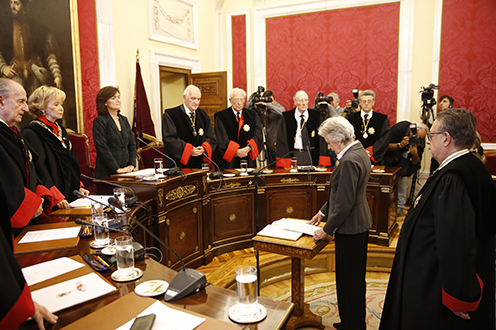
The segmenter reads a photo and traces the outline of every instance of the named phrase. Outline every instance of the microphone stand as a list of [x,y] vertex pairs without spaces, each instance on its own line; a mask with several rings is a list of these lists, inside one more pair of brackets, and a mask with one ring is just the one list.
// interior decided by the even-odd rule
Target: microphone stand
[[79,190],[74,190],[73,193],[76,196],[80,198],[84,198],[89,199],[89,200],[94,202],[100,204],[105,207],[110,207],[112,211],[116,214],[118,214],[117,210],[112,205],[106,204],[102,202],[88,196],[86,196],[78,191]]
[[162,152],[150,144],[144,141],[141,137],[137,137],[138,140],[143,143],[157,152],[161,155],[172,161],[175,167],[164,172],[165,175],[172,175],[176,173],[183,173],[177,165],[176,161],[171,157]]
[[183,259],[170,247],[150,230],[127,211],[124,208],[119,200],[114,197],[109,197],[109,204],[114,206],[120,209],[138,225],[143,230],[151,236],[163,246],[173,253],[181,261],[182,270],[178,272],[169,285],[164,297],[164,301],[173,301],[178,300],[204,289],[207,283],[206,278],[204,274],[194,269],[186,268]]
[[[97,182],[104,183],[110,185],[128,190],[134,195],[130,198],[126,199],[125,203],[127,207],[131,207],[132,206],[136,203],[138,202],[138,197],[136,196],[134,191],[130,188],[126,186],[107,181],[91,177],[81,173],[80,176]],[[144,206],[148,211],[148,207]],[[82,196],[76,195],[80,197]]]

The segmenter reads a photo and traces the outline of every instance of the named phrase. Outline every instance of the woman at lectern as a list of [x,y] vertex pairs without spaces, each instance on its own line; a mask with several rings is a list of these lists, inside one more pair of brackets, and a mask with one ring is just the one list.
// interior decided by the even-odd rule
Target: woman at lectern
[[106,86],[99,90],[96,99],[98,116],[93,120],[93,135],[95,148],[97,153],[95,173],[95,178],[101,178],[116,174],[129,173],[133,171],[136,165],[136,145],[133,133],[127,118],[120,114],[121,102],[119,88],[111,86]]
[[22,135],[25,140],[33,151],[36,169],[36,173],[42,185],[50,189],[54,198],[53,204],[60,208],[69,208],[69,203],[78,198],[72,194],[74,190],[79,190],[83,195],[88,195],[89,191],[85,189],[80,179],[80,169],[78,160],[74,152],[65,127],[60,122],[64,113],[63,103],[67,95],[58,88],[46,86],[41,86],[34,91],[30,96],[28,101],[29,111],[32,116],[36,118],[22,131]]
[[326,216],[327,220],[325,226],[315,232],[314,240],[319,240],[328,235],[335,235],[336,278],[338,306],[341,322],[333,324],[336,329],[366,329],[366,287],[365,282],[368,238],[370,229],[372,225],[372,219],[366,196],[367,183],[370,175],[371,164],[367,153],[360,142],[356,140],[353,126],[343,116],[327,118],[319,128],[319,135],[323,137],[327,143],[329,149],[334,151],[337,156],[337,161],[330,178],[328,200],[316,215],[311,219],[310,223],[318,225]]

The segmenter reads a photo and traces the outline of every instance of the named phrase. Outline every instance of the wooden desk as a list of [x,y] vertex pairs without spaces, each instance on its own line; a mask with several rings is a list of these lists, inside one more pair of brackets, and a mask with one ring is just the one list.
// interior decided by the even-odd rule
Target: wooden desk
[[[159,279],[170,282],[177,273],[150,258],[135,263],[136,266],[144,271],[144,275],[138,280],[125,283],[116,283],[111,278],[112,270],[101,274],[118,288],[118,292],[101,297],[80,305],[72,307],[57,313],[59,317],[58,323],[54,325],[48,325],[47,329],[59,329],[123,297],[134,290],[135,286],[145,281]],[[224,322],[234,324],[228,317],[228,309],[236,303],[236,295],[234,291],[221,288],[210,285],[200,292],[175,302],[171,302],[175,307],[208,316]],[[267,298],[260,297],[258,302],[266,306],[268,317],[259,323],[249,326],[260,330],[265,329],[269,330],[283,328],[293,309],[292,303],[274,301]],[[79,242],[77,249],[51,251],[42,253],[16,256],[22,268],[23,267],[64,256],[70,256],[76,253],[82,256],[95,251],[88,246],[93,238],[82,238]],[[19,329],[36,329],[35,322],[26,322]],[[58,218],[48,217],[44,219],[47,223],[59,220]],[[69,216],[68,221],[75,220],[74,216]],[[162,295],[157,299],[163,299]]]
[[[115,175],[106,179],[132,188],[141,200],[152,199],[153,213],[147,226],[182,256],[187,267],[196,268],[212,261],[215,256],[228,252],[253,246],[252,238],[256,235],[255,216],[255,197],[257,197],[259,214],[259,230],[274,221],[285,217],[310,219],[327,200],[331,168],[324,172],[308,172],[290,173],[284,169],[276,169],[273,173],[261,175],[258,180],[259,188],[249,184],[253,176],[238,176],[216,180],[207,180],[206,171],[190,169],[184,169],[185,175],[168,176],[165,180],[150,182],[141,182],[132,178]],[[369,237],[369,242],[388,247],[397,228],[396,215],[398,167],[386,167],[383,173],[372,172],[367,187],[367,199],[372,215],[373,222]],[[164,264],[176,270],[180,269],[180,262],[173,254],[155,244],[164,254]],[[97,183],[98,194],[110,194],[114,187],[103,183]]]
[[260,236],[253,237],[253,245],[255,250],[264,251],[285,255],[291,257],[292,264],[291,271],[291,300],[295,305],[293,313],[287,325],[287,329],[292,330],[304,326],[313,326],[323,329],[322,318],[309,310],[309,305],[304,303],[304,259],[310,260],[326,246],[333,238],[329,236],[315,243],[312,236],[304,235],[296,241],[292,241]]

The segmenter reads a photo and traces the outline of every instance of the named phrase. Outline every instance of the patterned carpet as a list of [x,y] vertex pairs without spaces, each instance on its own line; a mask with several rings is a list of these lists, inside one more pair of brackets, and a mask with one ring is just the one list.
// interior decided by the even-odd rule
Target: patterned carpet
[[[310,304],[310,311],[321,316],[326,330],[331,330],[335,328],[331,325],[340,321],[337,303],[336,292],[336,286],[335,282],[332,282],[310,286],[305,288],[305,302]],[[367,330],[373,330],[378,329],[387,287],[387,281],[377,280],[367,282],[366,316]],[[285,293],[277,298],[277,300],[285,300],[290,301],[290,293]],[[312,328],[303,328],[306,329],[314,329]]]

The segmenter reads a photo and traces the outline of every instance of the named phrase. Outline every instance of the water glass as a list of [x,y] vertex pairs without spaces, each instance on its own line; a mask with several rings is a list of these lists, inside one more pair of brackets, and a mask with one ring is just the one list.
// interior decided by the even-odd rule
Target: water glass
[[257,269],[253,266],[248,265],[238,266],[235,271],[236,275],[236,290],[238,315],[240,319],[247,319],[254,318],[257,316],[259,309],[258,310]]
[[104,215],[104,208],[102,204],[95,202],[91,201],[91,205],[90,203],[92,213],[92,217],[94,218],[98,216],[103,217]]
[[131,237],[127,236],[120,236],[115,238],[115,247],[116,251],[117,265],[118,273],[120,277],[132,276],[134,272],[134,255],[133,244],[132,246],[133,241]]
[[295,157],[294,156],[291,160],[291,167],[290,172],[292,173],[296,173],[298,171],[297,166],[297,158]]
[[[110,230],[99,227],[93,227],[94,237],[94,245],[97,247],[103,247],[108,245],[109,243],[109,231]],[[96,225],[102,226],[108,228],[108,218],[104,215],[94,215],[92,218],[91,222]]]
[[163,159],[161,158],[154,158],[154,164],[155,174],[158,175],[163,173]]
[[240,175],[248,175],[247,171],[248,167],[247,160],[241,160],[240,163],[240,173],[241,171]]

